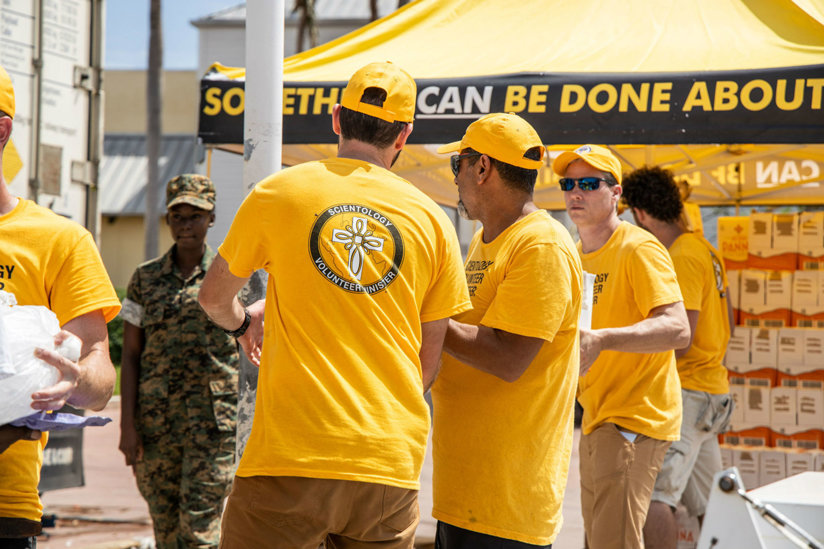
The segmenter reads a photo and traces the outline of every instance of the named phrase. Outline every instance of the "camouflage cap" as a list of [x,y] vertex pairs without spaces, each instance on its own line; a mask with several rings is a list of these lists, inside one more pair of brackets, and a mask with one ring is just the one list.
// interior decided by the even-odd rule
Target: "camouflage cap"
[[185,203],[211,212],[215,207],[215,202],[216,196],[214,184],[208,177],[197,174],[183,174],[173,178],[167,183],[166,194],[166,207],[168,209],[178,204]]

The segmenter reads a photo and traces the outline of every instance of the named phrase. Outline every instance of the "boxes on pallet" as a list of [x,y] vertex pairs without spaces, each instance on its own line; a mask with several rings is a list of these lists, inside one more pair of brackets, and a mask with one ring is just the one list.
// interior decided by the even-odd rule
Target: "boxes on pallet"
[[799,243],[798,247],[799,253],[797,265],[799,269],[806,269],[810,268],[810,263],[819,263],[824,262],[824,212],[802,212],[799,217]]
[[758,484],[762,486],[768,484],[784,479],[787,475],[786,451],[779,449],[771,449],[769,450],[763,450],[758,453],[759,464],[758,469],[759,479]]
[[772,436],[772,431],[767,427],[756,427],[729,431],[722,435],[722,439],[721,443],[733,447],[738,447],[742,446],[754,448],[762,448],[771,446]]
[[725,266],[728,271],[742,269],[746,268],[748,256],[748,242],[749,220],[747,216],[737,216],[733,217],[719,217],[717,222],[718,232],[718,248],[724,260]]

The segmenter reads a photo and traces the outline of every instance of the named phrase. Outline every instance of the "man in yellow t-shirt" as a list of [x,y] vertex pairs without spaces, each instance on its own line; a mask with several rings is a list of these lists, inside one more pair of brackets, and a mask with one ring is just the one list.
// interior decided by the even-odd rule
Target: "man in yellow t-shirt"
[[616,208],[622,192],[620,162],[606,147],[586,145],[563,153],[553,161],[553,171],[559,175],[568,214],[579,230],[579,247],[584,271],[594,274],[592,330],[580,330],[581,360],[578,399],[583,409],[581,444],[579,448],[582,510],[588,546],[594,549],[643,547],[642,532],[654,483],[670,442],[678,440],[681,420],[680,388],[673,350],[689,345],[689,325],[671,259],[660,242],[644,230],[619,219]]
[[[45,306],[55,313],[62,329],[55,338],[57,345],[72,334],[83,342],[78,362],[73,362],[50,350],[39,350],[37,357],[60,370],[61,377],[57,384],[32,394],[32,413],[38,410],[57,410],[67,403],[80,408],[103,409],[112,394],[116,375],[110,360],[106,325],[119,311],[120,305],[90,233],[80,226],[32,202],[12,195],[0,169],[0,289],[14,295],[18,304]],[[41,526],[42,505],[38,493],[39,476],[47,434],[7,425],[0,427],[0,547],[33,547]],[[14,90],[8,73],[0,66],[0,163],[11,134],[15,111]]]
[[464,549],[550,547],[561,528],[561,509],[571,453],[574,403],[579,357],[577,326],[581,308],[582,274],[579,256],[566,228],[533,203],[533,189],[544,153],[542,142],[533,128],[518,115],[490,114],[470,124],[462,140],[439,148],[438,152],[457,152],[451,159],[460,198],[459,209],[467,218],[481,221],[483,228],[474,235],[464,267],[474,309],[450,319],[441,373],[433,388],[434,517],[438,519],[436,543],[437,549]]
[[[332,115],[332,128],[340,137],[337,157],[288,168],[258,183],[241,206],[200,290],[200,302],[214,322],[235,334],[250,359],[260,365],[254,422],[224,513],[221,542],[223,549],[255,547],[315,549],[325,540],[328,546],[371,546],[385,548],[411,548],[418,519],[417,493],[430,420],[424,394],[436,375],[448,319],[470,307],[457,236],[445,212],[412,184],[389,171],[411,132],[416,100],[416,82],[405,72],[391,63],[372,63],[354,73]],[[269,274],[265,305],[265,326],[257,303],[247,313],[234,297],[254,270],[264,267]]]
[[722,467],[717,435],[726,428],[733,405],[730,395],[726,368],[722,363],[733,324],[726,274],[719,254],[700,234],[689,231],[683,222],[683,207],[678,187],[671,171],[656,167],[644,167],[629,173],[624,182],[623,200],[632,211],[638,225],[648,230],[669,250],[677,275],[691,329],[690,345],[676,351],[676,360],[682,388],[683,416],[679,441],[674,442],[668,451],[656,482],[644,532],[646,549],[674,549],[677,543],[677,526],[673,513],[679,501],[683,502],[689,513],[702,519],[705,511],[713,477]]

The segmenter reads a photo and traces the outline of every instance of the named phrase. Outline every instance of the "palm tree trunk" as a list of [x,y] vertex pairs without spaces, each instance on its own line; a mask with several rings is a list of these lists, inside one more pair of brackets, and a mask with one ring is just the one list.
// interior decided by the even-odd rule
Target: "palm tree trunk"
[[162,77],[162,43],[161,0],[151,0],[150,17],[149,55],[147,77],[147,141],[146,150],[148,165],[148,173],[146,189],[146,210],[144,219],[145,227],[145,259],[148,260],[158,256],[158,223],[160,217],[158,207],[160,187],[159,174],[159,161],[160,143],[162,131],[161,123],[162,101],[161,97]]

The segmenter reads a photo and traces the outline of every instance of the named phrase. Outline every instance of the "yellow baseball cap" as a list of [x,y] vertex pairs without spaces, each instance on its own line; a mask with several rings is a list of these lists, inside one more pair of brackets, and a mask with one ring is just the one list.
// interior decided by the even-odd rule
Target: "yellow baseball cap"
[[[467,148],[471,148],[478,152],[489,156],[502,162],[526,169],[538,169],[542,168],[545,149],[538,134],[528,122],[514,113],[491,113],[480,118],[468,126],[462,140],[444,145],[437,149],[437,153],[445,153],[458,152]],[[527,151],[535,147],[540,147],[541,155],[539,160],[534,160],[523,157]]]
[[[390,123],[397,121],[408,123],[413,122],[414,118],[417,94],[416,84],[413,78],[405,71],[390,62],[376,62],[365,66],[357,71],[350,79],[342,94],[341,105],[348,109],[375,117]],[[387,96],[382,106],[374,105],[361,102],[364,91],[371,87],[380,88],[386,92]]]
[[14,89],[10,78],[8,74],[2,66],[0,66],[0,111],[1,111],[13,119],[15,112],[15,104]]
[[552,164],[553,171],[560,176],[564,176],[566,170],[570,163],[577,159],[582,160],[591,166],[599,170],[611,173],[615,178],[619,185],[622,181],[622,170],[620,162],[608,148],[600,146],[587,144],[579,147],[573,151],[567,151],[556,157]]

